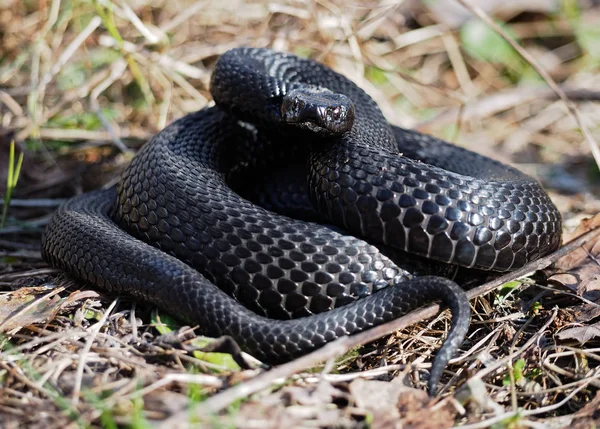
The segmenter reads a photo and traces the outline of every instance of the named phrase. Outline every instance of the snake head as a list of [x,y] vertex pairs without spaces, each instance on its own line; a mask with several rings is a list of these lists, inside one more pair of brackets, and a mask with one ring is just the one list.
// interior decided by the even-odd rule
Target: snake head
[[355,113],[353,102],[347,96],[321,88],[307,86],[293,89],[284,96],[281,106],[281,116],[284,122],[321,134],[332,135],[340,135],[350,130],[354,122]]

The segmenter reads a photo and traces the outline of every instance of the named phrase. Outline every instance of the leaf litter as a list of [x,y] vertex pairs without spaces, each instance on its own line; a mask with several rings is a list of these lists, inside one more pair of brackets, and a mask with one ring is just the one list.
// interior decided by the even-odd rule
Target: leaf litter
[[[572,339],[584,344],[593,338],[600,337],[600,321],[590,324],[586,324],[600,316],[600,239],[589,243],[560,259],[553,268],[556,274],[551,275],[548,279],[550,283],[559,285],[573,292],[582,299],[578,304],[571,306],[566,309],[572,316],[572,325],[579,325],[560,330],[557,335],[559,339],[564,340]],[[592,229],[600,226],[600,214],[590,218],[584,219],[573,233],[569,234],[569,238],[574,238]]]

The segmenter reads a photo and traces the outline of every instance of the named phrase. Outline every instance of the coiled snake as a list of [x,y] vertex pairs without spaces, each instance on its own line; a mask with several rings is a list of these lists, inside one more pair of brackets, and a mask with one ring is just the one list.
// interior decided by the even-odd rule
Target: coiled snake
[[[100,288],[130,294],[200,326],[201,331],[212,336],[228,335],[254,356],[271,363],[283,362],[315,349],[343,335],[353,334],[390,320],[432,301],[441,300],[452,309],[453,327],[434,364],[428,385],[433,392],[445,365],[467,332],[469,308],[465,293],[452,281],[438,276],[413,277],[405,268],[413,262],[392,261],[405,251],[449,264],[495,271],[513,270],[559,247],[562,218],[538,182],[512,168],[431,137],[389,125],[372,99],[347,79],[316,62],[265,49],[238,48],[220,56],[210,86],[217,105],[186,116],[165,128],[140,150],[114,189],[93,192],[69,200],[56,212],[43,237],[43,256],[52,264]],[[299,220],[269,211],[240,196],[240,192],[281,213],[304,213],[306,219],[322,219],[330,225]]]

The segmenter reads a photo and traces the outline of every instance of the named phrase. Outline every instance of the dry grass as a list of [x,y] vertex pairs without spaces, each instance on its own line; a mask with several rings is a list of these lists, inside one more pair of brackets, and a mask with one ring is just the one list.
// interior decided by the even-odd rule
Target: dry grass
[[[217,56],[230,48],[243,45],[267,46],[314,58],[347,75],[372,95],[391,122],[437,135],[484,154],[512,163],[544,182],[565,218],[565,229],[573,229],[582,218],[600,211],[597,198],[598,170],[575,119],[524,60],[501,45],[476,21],[460,26],[454,20],[461,16],[444,1],[429,9],[416,1],[223,1],[3,0],[0,6],[0,193],[5,193],[9,141],[13,137],[26,157],[5,228],[0,233],[0,284],[7,292],[21,288],[49,305],[27,328],[0,326],[4,332],[0,357],[0,427],[147,427],[166,418],[185,427],[188,407],[256,374],[252,371],[231,371],[164,340],[153,325],[158,318],[147,305],[85,289],[62,278],[42,261],[39,251],[41,230],[61,198],[113,183],[136,150],[150,136],[175,119],[209,104],[208,80]],[[365,347],[327,369],[330,373],[306,372],[290,378],[282,389],[267,388],[251,398],[222,406],[221,417],[201,417],[205,427],[396,427],[399,421],[417,427],[442,427],[454,424],[557,427],[598,423],[598,341],[582,345],[557,340],[552,334],[573,320],[573,311],[566,307],[581,302],[578,297],[541,287],[531,278],[518,287],[475,299],[471,333],[445,377],[448,393],[464,386],[455,399],[449,394],[436,405],[427,405],[419,394],[408,390],[402,400],[393,395],[403,389],[398,380],[417,384],[448,326],[446,313]],[[539,1],[535,5],[506,7],[495,15],[575,102],[581,119],[598,140],[600,119],[599,33],[600,9],[587,2],[561,1],[561,11],[543,11],[551,2]],[[363,393],[372,386],[381,392],[392,386],[375,408]],[[361,384],[363,378],[398,381],[382,386]]]

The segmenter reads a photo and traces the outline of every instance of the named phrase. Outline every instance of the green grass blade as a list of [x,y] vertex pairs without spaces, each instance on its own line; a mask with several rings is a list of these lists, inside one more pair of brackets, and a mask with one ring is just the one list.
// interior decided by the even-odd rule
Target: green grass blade
[[8,213],[8,207],[9,207],[13,192],[18,182],[24,156],[21,152],[15,167],[15,146],[14,141],[11,141],[9,152],[9,158],[6,191],[4,198],[4,203],[2,213],[2,217],[0,220],[0,229],[4,228]]

